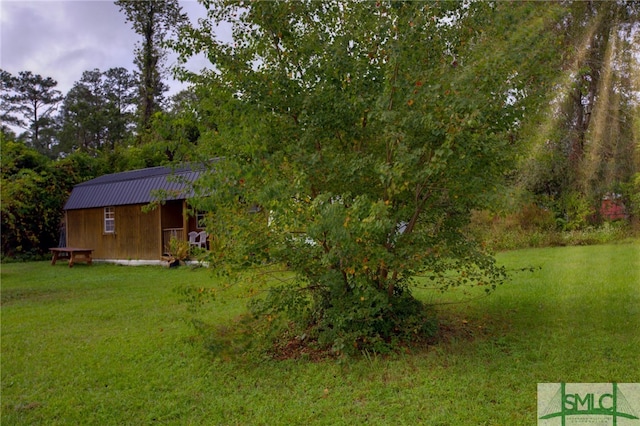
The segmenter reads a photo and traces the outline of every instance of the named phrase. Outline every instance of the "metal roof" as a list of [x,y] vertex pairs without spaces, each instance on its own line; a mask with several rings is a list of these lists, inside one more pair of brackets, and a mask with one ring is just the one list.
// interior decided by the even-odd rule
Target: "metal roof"
[[[146,204],[160,199],[171,200],[177,200],[189,198],[192,194],[191,184],[196,180],[203,171],[203,167],[191,166],[187,166],[175,169],[167,167],[156,167],[105,175],[77,185],[73,189],[64,207],[67,210],[136,204]],[[156,191],[160,191],[163,195],[159,197]]]

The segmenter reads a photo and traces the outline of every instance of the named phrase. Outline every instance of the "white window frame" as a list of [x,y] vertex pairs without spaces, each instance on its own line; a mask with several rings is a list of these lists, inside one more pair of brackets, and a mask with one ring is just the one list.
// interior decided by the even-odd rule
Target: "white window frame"
[[103,230],[105,234],[115,234],[115,207],[110,206],[108,207],[104,207],[104,223]]
[[197,210],[195,214],[196,224],[196,228],[199,229],[205,229],[206,226],[204,221],[206,216],[206,212],[205,211]]

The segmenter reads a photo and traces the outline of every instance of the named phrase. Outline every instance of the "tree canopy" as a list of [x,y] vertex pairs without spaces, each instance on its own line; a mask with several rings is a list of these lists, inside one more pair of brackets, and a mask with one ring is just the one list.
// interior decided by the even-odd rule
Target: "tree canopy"
[[57,83],[54,79],[27,71],[22,71],[16,77],[4,70],[0,70],[1,90],[0,97],[2,104],[2,123],[19,126],[27,131],[28,143],[40,152],[45,154],[50,152],[52,143],[52,134],[46,134],[46,130],[51,129],[54,123],[53,115],[59,102],[63,99],[62,93],[55,89]]
[[[534,194],[541,203],[559,211],[566,227],[573,228],[586,223],[586,217],[578,211],[593,213],[592,205],[596,205],[605,194],[625,192],[624,183],[629,182],[640,164],[637,148],[640,138],[636,129],[639,106],[640,80],[637,74],[640,54],[638,30],[640,23],[640,3],[634,2],[612,1],[608,2],[571,2],[565,6],[568,13],[558,25],[567,35],[561,47],[564,54],[563,68],[554,86],[555,96],[543,110],[546,115],[537,123],[531,122],[532,134],[528,135],[531,155],[520,171],[521,180],[527,190]],[[584,207],[576,210],[576,201]]]
[[113,68],[103,72],[97,69],[84,72],[81,78],[67,94],[61,108],[59,144],[56,148],[58,152],[72,152],[76,150],[93,153],[100,151],[114,151],[117,145],[121,144],[131,136],[134,120],[134,107],[137,98],[135,94],[136,82],[133,76],[124,68]]
[[138,69],[139,77],[139,118],[141,130],[145,130],[149,127],[152,115],[160,110],[163,95],[167,88],[163,81],[166,71],[163,63],[166,57],[166,50],[164,44],[170,34],[177,30],[188,21],[177,0],[149,1],[119,0],[114,2],[126,16],[127,21],[131,23],[134,31],[142,37],[142,41],[136,48],[135,63]]
[[[478,286],[489,290],[504,277],[501,268],[463,233],[472,209],[485,208],[514,164],[522,118],[543,103],[559,59],[555,46],[560,35],[555,25],[563,11],[553,4],[542,12],[531,3],[437,2],[242,2],[210,1],[208,21],[183,33],[176,48],[186,57],[203,52],[212,62],[215,70],[194,80],[215,99],[215,130],[201,136],[205,156],[215,154],[224,157],[211,174],[203,204],[213,211],[211,226],[217,230],[218,264],[248,266],[281,261],[297,273],[295,281],[275,288],[259,309],[271,315],[286,311],[339,351],[350,345],[384,344],[399,335],[423,332],[425,310],[410,294],[417,275],[429,276],[443,288],[454,285]],[[211,25],[224,21],[233,24],[233,43],[216,40]]]

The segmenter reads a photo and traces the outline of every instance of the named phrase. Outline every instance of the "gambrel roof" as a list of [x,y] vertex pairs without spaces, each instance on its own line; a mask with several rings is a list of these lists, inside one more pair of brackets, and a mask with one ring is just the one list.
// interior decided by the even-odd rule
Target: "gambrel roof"
[[192,194],[191,184],[197,179],[204,170],[202,166],[189,165],[180,168],[156,167],[111,174],[102,176],[77,185],[73,189],[63,209],[68,210],[136,204],[146,204],[159,199],[158,193],[162,193],[162,198],[166,200],[177,200],[189,198]]

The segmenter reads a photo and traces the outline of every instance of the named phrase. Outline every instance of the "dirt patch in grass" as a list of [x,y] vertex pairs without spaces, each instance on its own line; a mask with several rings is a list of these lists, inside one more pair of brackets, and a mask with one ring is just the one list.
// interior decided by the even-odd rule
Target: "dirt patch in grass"
[[274,344],[270,354],[275,360],[302,359],[314,362],[320,362],[329,359],[334,359],[338,357],[338,354],[334,352],[329,348],[322,348],[317,342],[306,339],[302,339],[296,336],[285,340],[279,340]]
[[438,329],[435,335],[431,337],[427,340],[430,345],[444,344],[456,341],[470,341],[482,337],[488,336],[492,334],[493,325],[488,317],[483,320],[469,319],[459,313],[446,312],[438,315]]
[[[417,353],[426,351],[436,346],[445,346],[454,342],[469,341],[490,336],[494,328],[489,321],[469,320],[459,313],[445,312],[438,316],[438,326],[437,331],[434,335],[399,343],[396,353]],[[291,330],[286,330],[273,344],[268,354],[274,359],[278,360],[301,359],[316,362],[338,358],[342,355],[333,351],[330,347],[320,345],[316,340],[294,334]]]

